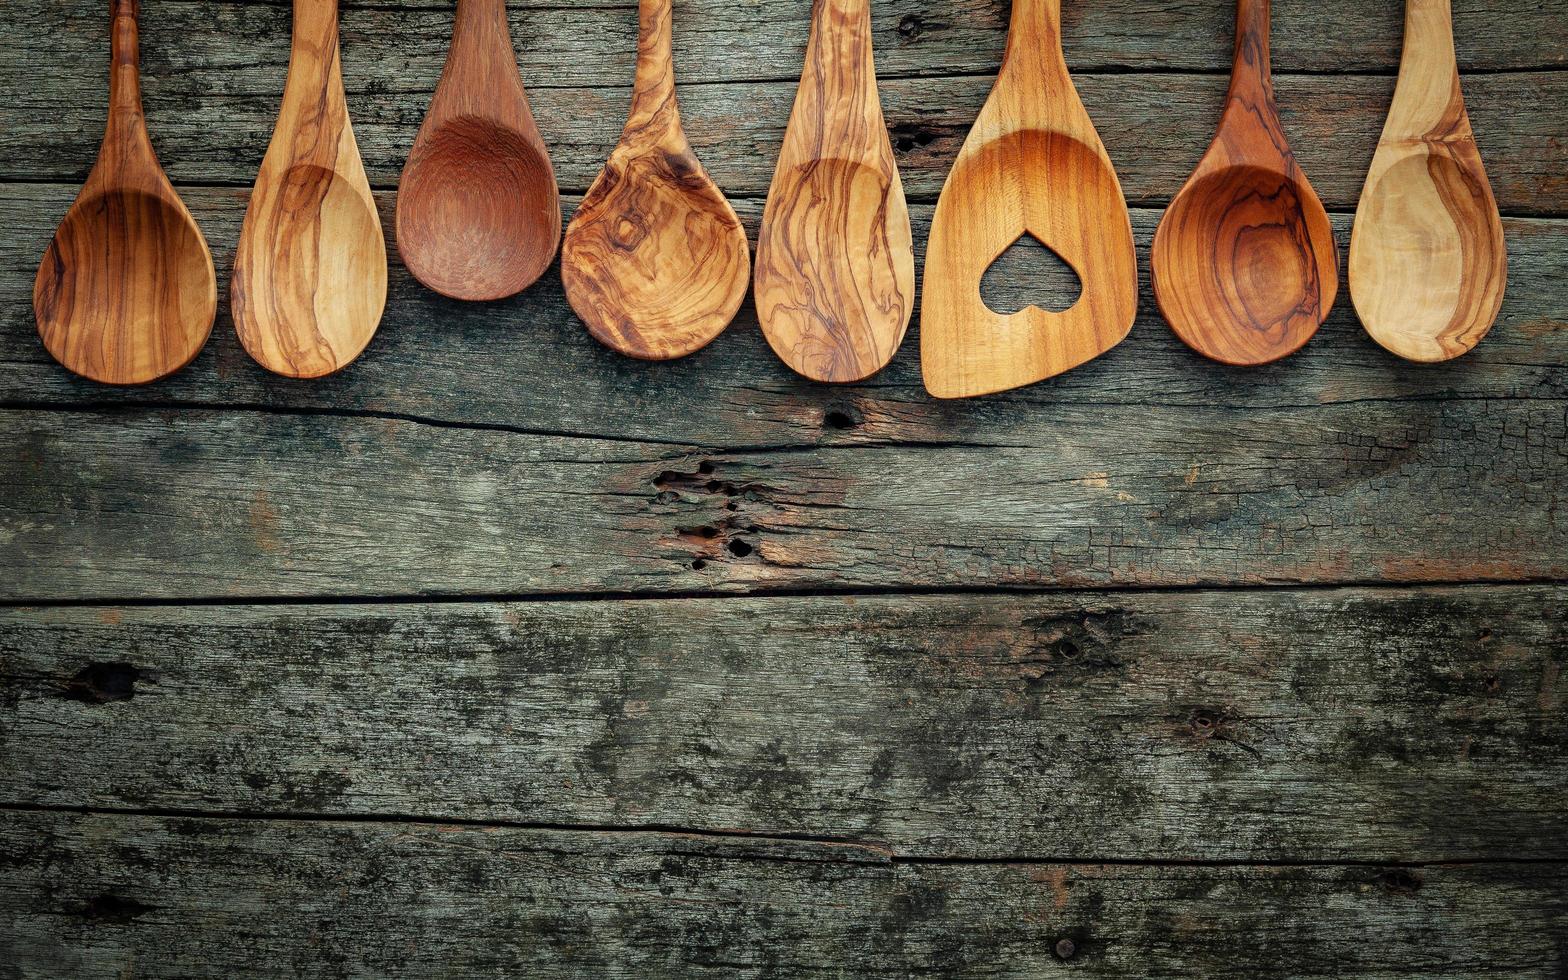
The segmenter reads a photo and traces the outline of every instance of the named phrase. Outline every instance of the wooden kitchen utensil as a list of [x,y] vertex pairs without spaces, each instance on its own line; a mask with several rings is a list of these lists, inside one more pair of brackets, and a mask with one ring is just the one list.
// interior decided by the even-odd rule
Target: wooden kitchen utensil
[[1358,206],[1350,247],[1349,280],[1351,296],[1365,328],[1378,343],[1395,354],[1414,361],[1435,362],[1454,358],[1472,349],[1490,329],[1499,314],[1506,284],[1507,256],[1500,215],[1474,139],[1461,90],[1454,47],[1449,0],[1407,0],[1404,51],[1394,100]]
[[528,105],[508,27],[505,0],[458,0],[452,39],[443,73],[402,175],[396,211],[397,247],[407,268],[425,286],[455,299],[478,301],[498,299],[518,293],[538,279],[552,261],[562,232],[559,193],[551,162]]
[[216,311],[216,278],[209,249],[195,222],[165,176],[149,140],[141,104],[138,61],[137,0],[111,0],[111,61],[108,120],[96,164],[46,250],[35,280],[33,299],[39,335],[50,354],[71,371],[96,381],[115,384],[146,383],[168,375],[191,362],[208,339]]
[[329,374],[351,363],[369,343],[383,314],[387,287],[387,259],[381,225],[348,117],[340,65],[337,0],[294,0],[291,61],[278,119],[252,193],[237,248],[231,300],[237,333],[247,352],[268,370],[291,377],[310,378]]
[[734,211],[695,157],[682,129],[674,85],[670,0],[640,0],[638,61],[630,114],[620,141],[568,226],[562,252],[562,274],[566,297],[597,340],[629,356],[656,361],[684,356],[704,347],[730,323],[743,300],[750,276],[747,235]]
[[1277,111],[1271,77],[1269,47],[1270,0],[1238,0],[1233,74],[1217,134],[1195,171],[1169,207],[1156,233],[1151,259],[1151,276],[1157,301],[1168,322],[1183,341],[1209,358],[1232,365],[1259,365],[1294,353],[1314,335],[1333,305],[1338,286],[1338,253],[1328,216],[1288,146]]
[[[1129,214],[1115,171],[1071,81],[1062,51],[1059,0],[1014,0],[1007,48],[998,78],[947,179],[934,216],[925,269],[921,326],[923,375],[927,389],[938,398],[976,397],[1033,383],[1076,367],[1118,344],[1132,328],[1137,308],[1137,265]],[[991,311],[981,297],[980,284],[986,269],[1025,235],[1032,235],[1074,269],[1084,288],[1077,302],[1065,311],[1049,312],[1033,304],[1008,316]]]
[[889,361],[902,341],[914,304],[913,242],[906,203],[877,93],[868,0],[815,0],[803,73],[766,204],[758,241],[755,298],[762,329],[774,350],[794,371],[818,381],[854,382],[872,375]]

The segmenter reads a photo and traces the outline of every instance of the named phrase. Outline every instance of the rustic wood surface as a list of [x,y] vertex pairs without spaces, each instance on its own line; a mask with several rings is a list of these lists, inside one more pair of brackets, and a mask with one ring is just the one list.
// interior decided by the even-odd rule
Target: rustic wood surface
[[[1298,355],[1253,371],[1198,358],[1160,320],[1146,280],[1151,233],[1213,134],[1227,85],[1234,7],[1231,1],[1065,0],[1063,37],[1069,68],[1131,201],[1143,301],[1128,339],[1082,368],[996,398],[940,403],[920,383],[917,330],[872,382],[828,388],[793,375],[769,349],[750,303],[711,345],[668,365],[632,361],[596,343],[572,313],[554,269],[517,298],[460,304],[422,288],[394,258],[384,325],[346,371],[307,385],[267,374],[240,347],[225,303],[212,339],[187,369],[151,387],[108,389],[62,371],[39,342],[31,306],[32,273],[91,165],[105,121],[102,0],[0,8],[0,598],[0,977],[349,976],[1049,976],[1563,976],[1568,967],[1567,532],[1559,511],[1568,471],[1568,1],[1454,0],[1457,63],[1510,255],[1508,290],[1492,333],[1463,359],[1417,367],[1381,349],[1342,302]],[[143,0],[143,95],[154,147],[210,242],[222,288],[282,92],[289,47],[288,2]],[[805,55],[808,3],[675,0],[674,55],[689,142],[754,238]],[[1399,4],[1276,3],[1272,54],[1283,127],[1343,244],[1394,90],[1403,18]],[[932,206],[1001,59],[1010,5],[996,0],[871,0],[879,88],[922,262]],[[513,0],[509,26],[569,218],[616,143],[632,100],[637,4]],[[346,99],[389,246],[397,181],[443,66],[453,17],[445,0],[345,3],[341,20]],[[987,278],[1001,302],[1029,302],[1029,269],[1005,256]]]

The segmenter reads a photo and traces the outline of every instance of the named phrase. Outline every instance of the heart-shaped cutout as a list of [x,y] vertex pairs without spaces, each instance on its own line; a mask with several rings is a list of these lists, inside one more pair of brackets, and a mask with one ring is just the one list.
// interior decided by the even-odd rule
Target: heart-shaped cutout
[[987,308],[1000,315],[1011,316],[1032,305],[1047,312],[1058,313],[1071,309],[1082,297],[1083,283],[1077,271],[1056,252],[1033,235],[1025,231],[987,268],[981,279],[981,297]]

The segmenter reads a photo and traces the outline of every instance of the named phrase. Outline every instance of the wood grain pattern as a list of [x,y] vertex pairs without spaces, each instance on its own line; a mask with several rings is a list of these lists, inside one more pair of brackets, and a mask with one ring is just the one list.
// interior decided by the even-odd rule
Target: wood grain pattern
[[712,341],[735,318],[751,278],[748,236],[734,210],[696,158],[682,128],[674,83],[671,0],[640,0],[637,68],[631,109],[622,137],[568,226],[561,262],[565,297],[596,339],[619,352],[641,359],[664,360],[688,355]]
[[50,354],[69,370],[98,382],[138,385],[165,377],[193,360],[208,339],[216,312],[216,276],[209,249],[193,218],[167,179],[149,140],[141,100],[139,75],[138,0],[111,0],[111,55],[108,120],[95,165],[46,249],[33,285],[33,309],[39,337]]
[[812,380],[846,383],[865,379],[884,367],[901,344],[914,306],[915,282],[912,235],[904,192],[881,109],[874,67],[869,0],[815,0],[804,68],[766,204],[758,240],[755,295],[760,323],[769,343],[789,367]]
[[415,278],[438,293],[461,300],[486,301],[514,295],[535,282],[552,263],[561,234],[560,196],[549,154],[535,124],[520,75],[507,22],[505,0],[458,0],[450,47],[441,78],[401,177],[396,215],[397,250]]
[[[0,823],[0,861],[8,871],[0,897],[0,940],[19,976],[34,980],[282,976],[564,980],[786,980],[804,977],[894,977],[912,980],[1039,980],[1049,978],[1203,977],[1207,980],[1255,980],[1258,976],[1510,980],[1559,980],[1568,962],[1561,940],[1568,921],[1568,870],[1556,862],[1356,863],[1320,866],[1138,864],[1044,857],[991,863],[906,861],[875,842],[780,839],[757,835],[417,823],[392,820],[240,819],[178,815],[6,812]],[[766,754],[751,762],[758,780],[769,772]],[[875,795],[876,787],[855,786],[848,794]]]
[[1160,309],[1179,337],[1201,354],[1229,365],[1259,365],[1298,351],[1315,334],[1333,306],[1338,286],[1338,251],[1328,217],[1288,145],[1277,110],[1270,72],[1270,0],[1238,0],[1234,66],[1229,92],[1214,141],[1169,208],[1156,235],[1151,260],[1151,278]]
[[384,310],[387,285],[387,258],[381,225],[349,119],[340,67],[337,0],[294,0],[292,48],[288,76],[273,136],[255,182],[236,253],[231,299],[236,331],[247,352],[268,370],[291,377],[314,378],[339,370],[354,360],[371,341]]
[[1404,53],[1394,99],[1362,196],[1351,241],[1349,279],[1352,299],[1368,333],[1385,349],[1419,363],[1442,361],[1467,353],[1489,332],[1501,308],[1507,277],[1507,254],[1498,207],[1476,144],[1460,86],[1449,0],[1407,0]]
[[[1014,0],[1008,46],[997,81],[947,180],[933,218],[925,268],[921,322],[922,369],[927,389],[938,398],[957,398],[990,394],[1037,382],[1087,362],[1122,341],[1136,318],[1138,273],[1129,213],[1114,168],[1072,83],[1061,46],[1061,0]],[[1052,312],[1032,304],[1008,316],[988,309],[980,294],[980,281],[987,268],[1025,234],[1033,236],[1073,268],[1082,283],[1082,294],[1070,309]]]
[[51,807],[319,815],[727,831],[874,841],[907,858],[1000,860],[1027,855],[1112,855],[1143,861],[1311,861],[1568,858],[1568,586],[1449,587],[650,599],[634,602],[439,602],[253,605],[223,604],[0,608],[0,799]]

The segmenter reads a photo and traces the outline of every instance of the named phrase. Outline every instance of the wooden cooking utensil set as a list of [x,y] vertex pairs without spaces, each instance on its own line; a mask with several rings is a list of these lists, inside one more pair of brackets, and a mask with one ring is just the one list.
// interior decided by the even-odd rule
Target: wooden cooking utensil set
[[[949,175],[933,219],[924,276],[922,366],[927,388],[939,398],[971,397],[1027,385],[1074,368],[1116,346],[1133,326],[1139,298],[1131,219],[1114,169],[1069,76],[1060,39],[1060,0],[1014,0],[1008,45],[997,81]],[[754,276],[755,307],[768,343],[794,371],[822,382],[856,382],[882,369],[899,348],[913,311],[916,275],[909,215],[877,93],[868,0],[815,0],[804,70],[762,219]],[[1238,0],[1234,71],[1216,137],[1160,224],[1150,257],[1155,298],[1178,337],[1204,355],[1227,364],[1259,365],[1295,352],[1315,334],[1336,299],[1339,255],[1326,212],[1288,149],[1269,76],[1269,0]],[[370,343],[386,304],[387,260],[379,218],[349,120],[338,54],[337,0],[294,0],[291,62],[277,125],[257,178],[237,247],[230,303],[241,344],[265,368],[290,377],[320,377],[346,366]],[[1462,101],[1447,0],[1407,0],[1405,49],[1393,104],[1355,218],[1348,271],[1353,301],[1370,335],[1393,353],[1415,361],[1442,361],[1471,350],[1497,319],[1507,275],[1502,226]],[[598,341],[633,358],[670,359],[701,349],[732,321],[753,278],[745,230],[686,142],[674,91],[670,0],[643,0],[632,107],[620,141],[565,232],[561,265],[566,297]],[[210,334],[218,298],[208,246],[153,154],[140,104],[135,0],[113,0],[109,119],[98,161],[43,257],[33,292],[39,332],[48,351],[69,369],[103,383],[143,383],[169,375],[193,359]],[[400,182],[395,235],[404,264],[425,286],[457,300],[493,300],[519,293],[546,271],[562,238],[558,187],[517,71],[503,0],[459,0],[448,61]],[[1068,309],[994,313],[980,296],[983,273],[1025,235],[1045,245],[1079,276],[1082,293]]]

